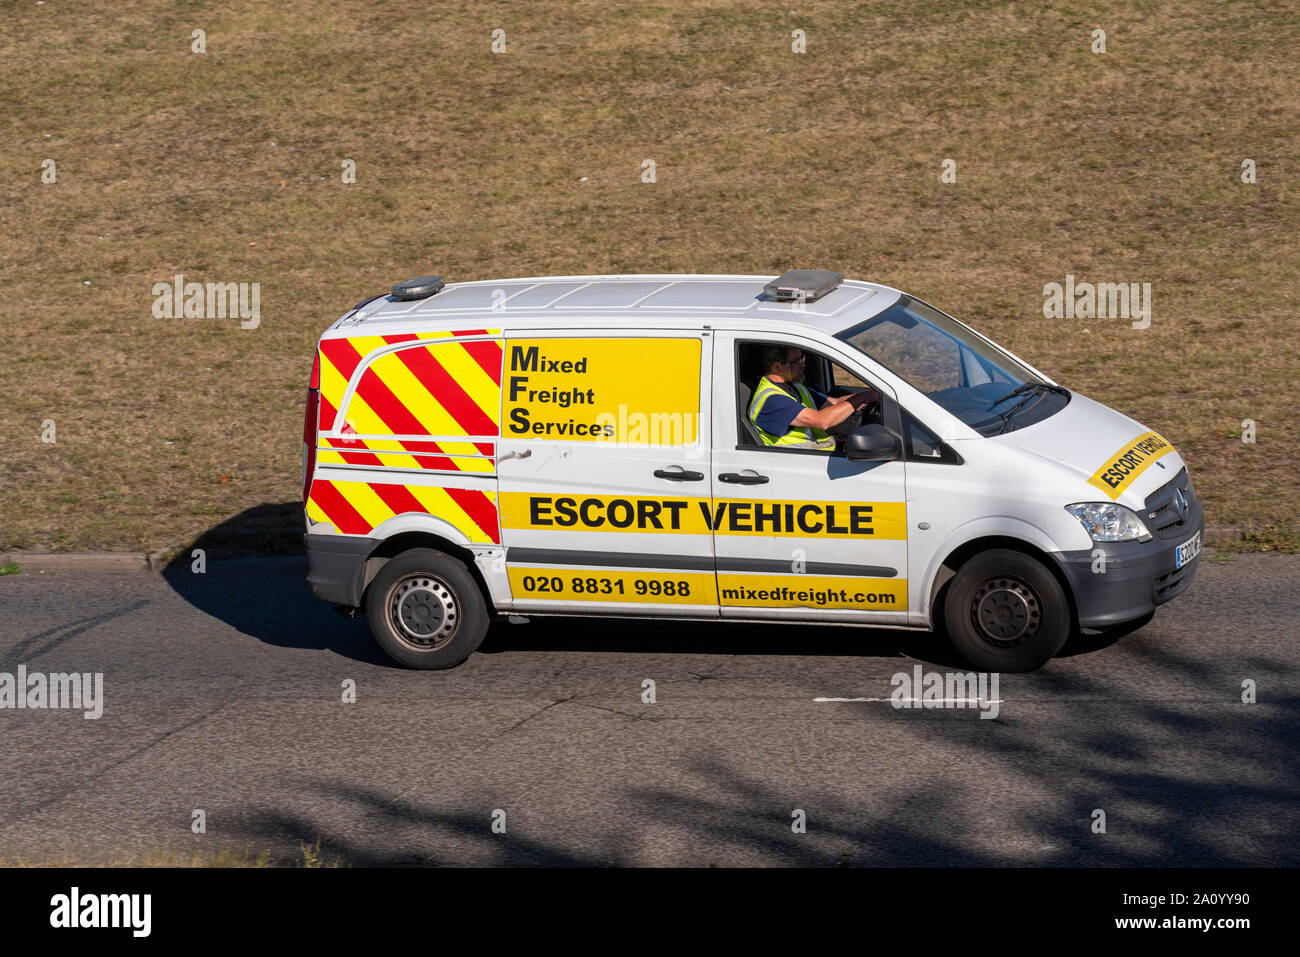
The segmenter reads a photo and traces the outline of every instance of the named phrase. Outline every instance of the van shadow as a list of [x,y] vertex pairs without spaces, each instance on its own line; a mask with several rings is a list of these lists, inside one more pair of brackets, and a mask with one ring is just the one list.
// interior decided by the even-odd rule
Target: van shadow
[[162,576],[179,596],[198,610],[266,644],[285,648],[327,650],[357,661],[382,665],[390,662],[370,638],[363,619],[346,620],[312,595],[306,581],[307,567],[300,522],[301,504],[291,503],[259,505],[210,528],[180,550],[162,570]]
[[1155,611],[1153,610],[1139,618],[1094,634],[1080,633],[1077,629],[1056,657],[1065,658],[1094,653],[1116,644],[1124,637],[1142,629],[1154,619]]
[[542,650],[584,653],[607,652],[646,654],[686,653],[712,655],[844,657],[880,658],[915,657],[934,664],[958,663],[957,657],[946,650],[944,642],[931,634],[856,627],[808,626],[714,620],[682,621],[659,619],[531,616],[525,624],[513,624],[503,618],[492,627],[478,652],[484,654]]
[[[345,619],[312,595],[307,584],[299,502],[258,505],[205,531],[177,553],[161,574],[177,594],[199,610],[264,643],[285,648],[326,650],[364,663],[396,667],[371,640],[364,614]],[[691,622],[659,619],[531,616],[526,625],[511,624],[504,615],[494,621],[479,651],[484,654],[529,651],[704,654],[887,658],[909,657],[939,667],[963,670],[969,667],[954,653],[941,633],[872,628],[717,621]],[[1099,650],[1141,624],[1105,635],[1076,637],[1061,653],[1068,656]],[[196,550],[202,550],[205,571],[196,572]]]
[[[843,867],[1296,867],[1299,776],[1291,759],[1300,724],[1294,695],[1268,710],[1232,718],[1230,703],[1183,698],[1131,696],[1108,679],[1044,672],[1019,679],[1000,718],[989,722],[933,712],[910,712],[882,726],[875,712],[859,711],[867,741],[886,732],[903,764],[931,762],[934,776],[887,772],[850,781],[837,777],[782,778],[798,765],[747,762],[721,744],[689,743],[669,762],[666,776],[603,777],[593,788],[580,759],[591,740],[582,734],[550,742],[550,761],[530,772],[587,795],[574,806],[524,787],[506,771],[509,783],[483,784],[479,764],[463,780],[480,782],[423,793],[411,787],[376,785],[314,775],[285,778],[301,797],[290,810],[248,807],[232,813],[232,828],[254,848],[274,847],[281,863],[293,864],[299,848],[318,845],[329,862],[356,867],[457,865],[578,867],[676,865]],[[1207,691],[1222,677],[1216,663],[1179,654],[1175,647],[1138,648],[1138,668],[1151,665]],[[499,836],[488,827],[485,809],[500,806],[502,790],[519,796],[506,806],[528,824]],[[1290,687],[1298,670],[1282,657],[1251,656],[1247,667]],[[412,754],[413,780],[428,781],[427,768],[446,770],[446,755]],[[817,825],[795,837],[790,828],[791,805],[813,809]],[[993,824],[1002,801],[1023,805],[1012,822]],[[988,790],[997,780],[1015,782],[1017,791],[1003,795]],[[1196,743],[1194,752],[1169,748],[1170,735]],[[1096,830],[1097,808],[1106,810],[1111,830]],[[629,747],[647,739],[639,729],[621,740]],[[585,704],[567,698],[552,707],[582,710]],[[600,745],[619,740],[619,732],[601,731]],[[591,808],[620,808],[586,817]]]

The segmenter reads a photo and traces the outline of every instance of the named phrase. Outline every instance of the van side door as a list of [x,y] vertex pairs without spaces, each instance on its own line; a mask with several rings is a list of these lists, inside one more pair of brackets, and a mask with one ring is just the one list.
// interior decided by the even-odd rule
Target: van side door
[[798,335],[719,333],[715,347],[714,409],[715,445],[711,475],[715,552],[721,617],[734,617],[906,624],[908,608],[905,472],[904,461],[852,462],[839,450],[784,449],[764,444],[748,424],[748,404],[764,370],[755,359],[766,342],[804,350],[810,365],[839,370],[845,382],[875,387],[885,397],[884,408],[897,408],[891,389],[848,364],[850,360],[828,345]]
[[519,611],[718,617],[710,526],[710,422],[712,339],[700,330],[615,331],[575,329],[538,332],[523,330],[506,335],[498,470],[500,517],[512,608]]

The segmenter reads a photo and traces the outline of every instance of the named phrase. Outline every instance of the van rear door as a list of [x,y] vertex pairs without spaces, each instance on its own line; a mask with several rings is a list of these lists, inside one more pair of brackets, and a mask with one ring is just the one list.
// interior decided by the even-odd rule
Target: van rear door
[[319,419],[315,470],[306,506],[309,521],[331,523],[340,534],[381,538],[404,531],[429,531],[462,545],[499,543],[496,509],[495,446],[499,429],[501,342],[498,329],[391,335],[366,335],[325,339],[319,346]]

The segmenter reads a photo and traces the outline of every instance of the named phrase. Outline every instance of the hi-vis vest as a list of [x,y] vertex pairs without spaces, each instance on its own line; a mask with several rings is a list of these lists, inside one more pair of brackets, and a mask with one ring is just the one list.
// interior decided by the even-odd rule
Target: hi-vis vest
[[[836,440],[827,432],[816,428],[792,426],[785,434],[778,437],[770,434],[758,426],[758,418],[767,399],[775,395],[789,397],[789,393],[764,375],[760,379],[752,397],[748,415],[764,444],[769,445],[834,450]],[[812,396],[801,383],[792,383],[798,392],[804,406],[815,410],[816,406]]]

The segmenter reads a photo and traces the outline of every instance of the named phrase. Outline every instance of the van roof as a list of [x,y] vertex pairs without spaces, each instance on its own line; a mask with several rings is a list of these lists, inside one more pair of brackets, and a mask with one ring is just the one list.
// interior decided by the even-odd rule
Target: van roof
[[399,333],[407,331],[476,328],[540,328],[597,323],[608,328],[644,327],[648,318],[658,327],[699,327],[702,320],[718,328],[754,328],[755,324],[772,320],[809,326],[831,334],[866,320],[895,303],[901,294],[897,289],[864,281],[847,279],[823,297],[803,304],[775,300],[764,294],[764,286],[776,278],[770,275],[643,274],[514,278],[449,284],[429,298],[403,302],[384,295],[345,316],[331,328],[342,335]]

